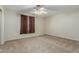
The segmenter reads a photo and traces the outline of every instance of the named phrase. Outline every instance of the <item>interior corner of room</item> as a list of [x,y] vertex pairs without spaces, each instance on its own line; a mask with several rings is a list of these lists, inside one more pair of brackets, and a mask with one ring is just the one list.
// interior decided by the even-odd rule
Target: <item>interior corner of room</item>
[[[46,8],[47,10],[48,8],[47,14],[41,16],[37,16],[30,13],[27,13],[35,7],[33,4],[33,6],[29,5],[31,6],[27,5],[21,5],[23,6],[19,5],[2,5],[4,6],[0,6],[0,40],[1,44],[4,44],[6,41],[17,40],[24,38],[36,37],[42,35],[47,35],[59,37],[68,39],[70,40],[79,41],[79,6],[77,5],[73,6],[75,5],[61,5],[63,6],[59,5],[46,5],[42,6]],[[22,19],[26,19],[27,20],[22,20]],[[23,27],[28,27],[26,28]]]
[[[20,32],[20,28],[21,22],[20,20],[21,16],[20,18],[21,14],[27,15],[30,16],[32,15],[27,13],[28,10],[25,11],[24,9],[23,12],[18,11],[22,9],[22,7],[26,7],[24,6],[19,6],[19,8],[16,7],[18,7],[17,4],[15,8],[15,6],[10,6],[6,5],[8,6],[1,6],[0,13],[0,18],[1,16],[2,18],[1,13],[3,13],[1,10],[3,7],[4,11],[4,21],[1,22],[3,22],[5,23],[1,23],[0,24],[5,27],[2,27],[0,25],[0,31],[1,29],[1,28],[5,29],[1,31],[4,31],[4,41],[12,40],[17,39],[30,37],[35,36],[47,34],[50,35],[57,36],[70,39],[74,40],[78,40],[79,42],[79,35],[78,35],[79,33],[78,28],[79,30],[78,24],[79,21],[78,18],[79,20],[78,16],[79,18],[78,14],[79,16],[78,6],[64,6],[66,7],[62,6],[44,6],[50,9],[52,14],[47,15],[42,17],[38,16],[39,17],[35,17],[35,33],[31,34],[25,34],[21,35]],[[28,9],[28,5],[27,4],[26,9]],[[64,9],[64,8],[68,8],[69,10]],[[74,10],[71,10],[72,8]],[[55,9],[57,10],[52,10]],[[69,9],[70,7],[71,9]],[[0,23],[1,21],[0,19]],[[1,33],[0,35],[1,37]],[[58,8],[59,7],[61,8]]]

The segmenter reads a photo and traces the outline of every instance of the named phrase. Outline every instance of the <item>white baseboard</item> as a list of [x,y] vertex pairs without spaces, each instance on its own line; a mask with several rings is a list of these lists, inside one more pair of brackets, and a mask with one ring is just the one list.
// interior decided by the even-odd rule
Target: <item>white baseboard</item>
[[6,41],[17,40],[27,38],[35,37],[45,35],[43,34],[38,34],[36,35],[29,36],[27,37],[28,36],[24,37],[14,37],[10,39],[5,40],[6,43]]
[[45,34],[46,35],[57,37],[61,38],[66,39],[77,41],[79,41],[79,39],[74,38],[76,39],[72,38],[71,38],[60,36],[53,35]]

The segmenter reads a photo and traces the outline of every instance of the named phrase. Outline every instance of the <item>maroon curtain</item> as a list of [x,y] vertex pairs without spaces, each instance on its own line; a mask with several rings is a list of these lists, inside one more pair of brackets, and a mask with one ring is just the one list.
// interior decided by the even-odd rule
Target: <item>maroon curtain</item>
[[29,16],[29,33],[34,33],[35,31],[35,17],[31,16]]
[[21,15],[21,25],[20,34],[24,34],[28,33],[28,16],[24,15]]

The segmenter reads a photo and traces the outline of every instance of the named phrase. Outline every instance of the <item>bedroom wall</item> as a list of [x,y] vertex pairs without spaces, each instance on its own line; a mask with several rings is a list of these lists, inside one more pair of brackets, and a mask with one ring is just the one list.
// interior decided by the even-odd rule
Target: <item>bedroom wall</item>
[[70,39],[74,40],[78,40],[79,42],[79,12],[74,12],[70,13],[62,13],[58,14],[45,18],[46,22],[45,23],[46,25],[45,27],[46,31],[45,29],[45,34],[56,36],[57,36]]
[[0,12],[0,44],[1,42],[1,10]]
[[23,35],[25,34],[21,35],[19,34],[20,32],[20,14],[19,14],[14,11],[9,10],[5,10],[5,41],[10,40],[18,39],[23,38],[31,37],[45,34],[56,36],[57,36],[70,39],[77,40],[79,41],[79,25],[78,27],[79,23],[79,12],[67,13],[62,13],[56,14],[52,16],[44,18],[44,19],[40,17],[38,18],[37,16],[35,23],[36,24],[35,27],[36,32],[32,34],[27,34]]
[[16,13],[15,11],[5,10],[5,41],[10,40],[18,39],[30,37],[41,35],[45,34],[42,32],[44,32],[43,29],[44,28],[43,26],[44,22],[43,24],[44,20],[43,22],[42,18],[38,17],[40,18],[37,17],[35,20],[35,33],[31,34],[24,34],[20,35],[20,14]]

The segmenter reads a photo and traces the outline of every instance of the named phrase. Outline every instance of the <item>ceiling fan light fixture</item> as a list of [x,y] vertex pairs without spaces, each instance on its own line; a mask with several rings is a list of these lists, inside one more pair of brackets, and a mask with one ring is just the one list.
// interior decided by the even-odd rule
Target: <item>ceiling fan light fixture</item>
[[46,9],[43,7],[39,5],[37,5],[36,8],[35,7],[31,13],[38,15],[47,14]]
[[43,11],[34,11],[33,13],[38,15],[47,14],[47,12]]
[[46,10],[44,9],[46,8],[42,7],[38,10]]

